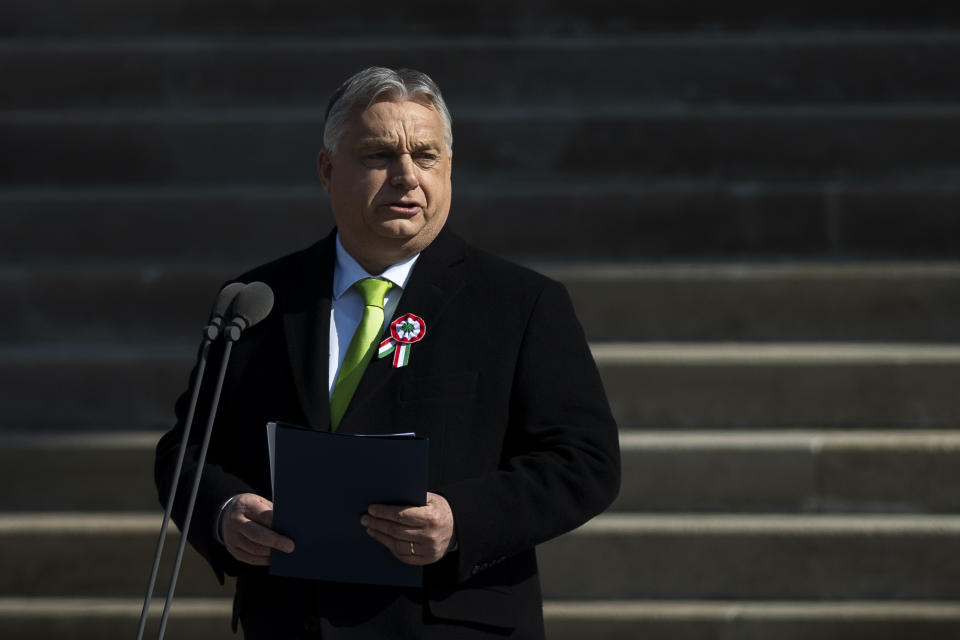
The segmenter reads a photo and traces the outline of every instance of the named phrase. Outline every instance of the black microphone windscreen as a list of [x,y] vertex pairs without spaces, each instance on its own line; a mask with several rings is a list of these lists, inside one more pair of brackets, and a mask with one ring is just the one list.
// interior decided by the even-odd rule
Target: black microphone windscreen
[[227,285],[220,291],[216,299],[211,312],[210,321],[223,318],[234,299],[246,285],[242,283],[236,282]]
[[246,323],[246,328],[253,326],[267,317],[272,309],[274,301],[274,294],[272,290],[267,284],[258,281],[248,284],[237,294],[232,306],[232,317],[240,316]]

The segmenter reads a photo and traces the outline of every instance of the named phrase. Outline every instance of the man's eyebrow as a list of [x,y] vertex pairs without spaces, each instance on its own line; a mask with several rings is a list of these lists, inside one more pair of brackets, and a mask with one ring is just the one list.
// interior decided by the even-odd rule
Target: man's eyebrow
[[357,147],[374,147],[381,148],[386,147],[393,148],[397,145],[397,141],[395,139],[387,137],[371,136],[372,137],[361,138],[357,143]]
[[[370,136],[372,137],[362,138],[357,142],[357,148],[364,149],[396,149],[398,145],[398,141],[394,138],[377,136]],[[423,140],[410,142],[410,146],[411,150],[417,152],[429,150],[438,150],[442,147],[440,141]]]
[[422,141],[415,141],[410,144],[412,150],[415,151],[438,150],[442,147],[439,141],[424,140]]

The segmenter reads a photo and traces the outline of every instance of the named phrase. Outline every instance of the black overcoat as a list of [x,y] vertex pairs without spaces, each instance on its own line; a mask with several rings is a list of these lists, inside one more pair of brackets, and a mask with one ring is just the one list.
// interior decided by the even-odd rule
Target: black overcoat
[[[329,430],[328,338],[335,249],[334,233],[312,246],[239,276],[238,282],[264,281],[274,289],[276,303],[270,317],[249,330],[233,350],[189,538],[221,579],[224,573],[238,576],[234,622],[240,619],[247,638],[406,638],[543,637],[541,596],[534,546],[580,525],[607,507],[619,489],[619,456],[617,430],[596,367],[566,290],[556,281],[473,248],[446,229],[420,254],[395,314],[413,313],[425,320],[427,336],[412,347],[408,366],[393,369],[390,357],[371,361],[338,430],[345,433],[415,432],[430,438],[429,489],[446,497],[453,511],[459,549],[426,569],[423,589],[399,589],[273,578],[262,569],[237,562],[212,535],[219,508],[230,496],[247,491],[271,498],[264,423],[275,420]],[[177,425],[157,444],[156,473],[161,502],[165,502],[189,398],[184,394],[177,403]],[[180,486],[190,486],[205,418],[202,398]],[[202,397],[209,400],[216,364],[206,376]],[[186,500],[178,497],[174,519],[182,523]],[[220,361],[215,349],[210,363]]]

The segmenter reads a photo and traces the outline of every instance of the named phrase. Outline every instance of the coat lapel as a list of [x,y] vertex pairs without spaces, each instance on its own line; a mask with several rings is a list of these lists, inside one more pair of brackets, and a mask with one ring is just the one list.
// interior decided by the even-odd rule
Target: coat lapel
[[315,429],[328,430],[330,426],[330,416],[328,390],[329,331],[335,255],[335,230],[329,236],[304,252],[298,273],[293,275],[289,297],[289,306],[285,307],[283,319],[287,347],[297,394],[310,426]]
[[[436,327],[441,320],[443,311],[463,286],[463,275],[457,267],[463,261],[466,245],[458,236],[448,231],[441,231],[437,238],[422,252],[415,265],[394,316],[412,313],[421,317],[427,325],[427,341],[432,327]],[[341,422],[338,431],[346,433],[376,433],[376,425],[355,424],[349,419],[358,406],[378,402],[393,402],[393,396],[383,396],[383,388],[394,375],[391,358],[376,359],[376,355],[367,367]],[[411,358],[416,358],[416,345],[413,346]],[[387,324],[395,318],[386,318]]]

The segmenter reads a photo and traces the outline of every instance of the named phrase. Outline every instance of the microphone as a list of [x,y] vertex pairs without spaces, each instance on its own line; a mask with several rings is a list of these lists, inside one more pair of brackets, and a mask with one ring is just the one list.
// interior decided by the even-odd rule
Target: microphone
[[204,328],[202,332],[204,337],[212,341],[216,340],[219,336],[220,331],[223,325],[223,320],[225,315],[237,296],[246,287],[243,283],[235,282],[224,287],[218,295],[213,306],[208,323]]
[[159,565],[172,511],[195,411],[209,351],[211,345],[220,335],[224,315],[237,296],[247,286],[241,283],[233,283],[224,287],[217,295],[207,324],[202,331],[203,338],[191,392],[191,397],[170,490],[156,547],[154,559],[138,627],[137,640],[142,639],[159,568]]
[[[244,331],[260,322],[267,317],[273,308],[274,296],[272,289],[263,282],[254,282],[243,286],[235,296],[229,306],[228,314],[231,318],[230,323],[222,330],[226,342],[209,412],[200,452],[197,461],[197,468],[190,494],[168,591],[159,627],[158,640],[162,640],[166,627],[191,523],[192,517],[218,406],[224,380],[233,345],[238,341]],[[170,503],[174,499],[171,493]]]
[[229,342],[236,342],[243,331],[257,324],[267,317],[271,311],[274,303],[274,294],[271,288],[263,282],[256,281],[247,285],[236,295],[230,307],[231,320],[229,325],[223,329],[225,337]]

